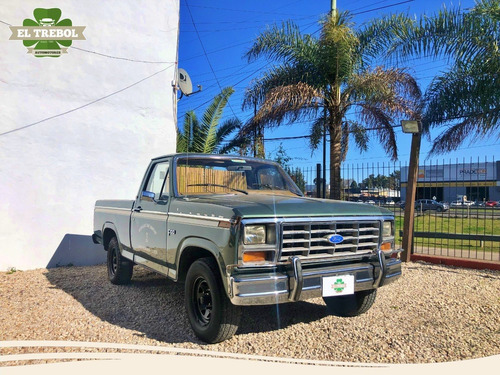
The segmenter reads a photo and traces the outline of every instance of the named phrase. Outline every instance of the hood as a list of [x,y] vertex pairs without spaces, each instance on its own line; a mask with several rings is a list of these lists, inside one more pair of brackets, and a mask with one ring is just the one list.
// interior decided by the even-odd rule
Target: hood
[[195,204],[195,202],[208,205],[223,206],[233,211],[235,215],[244,218],[277,217],[306,217],[329,216],[377,216],[388,215],[393,216],[392,212],[384,208],[379,207],[364,203],[359,203],[301,197],[296,197],[280,195],[259,194],[241,195],[222,195],[200,196],[190,199],[191,203]]

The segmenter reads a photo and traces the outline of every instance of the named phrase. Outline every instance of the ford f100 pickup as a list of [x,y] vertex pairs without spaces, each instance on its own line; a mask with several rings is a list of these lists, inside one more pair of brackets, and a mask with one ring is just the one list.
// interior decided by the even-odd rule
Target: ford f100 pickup
[[276,163],[260,159],[232,156],[196,154],[174,154],[153,159],[147,169],[135,200],[99,200],[95,204],[93,241],[102,244],[107,253],[107,273],[112,284],[124,284],[131,281],[134,265],[144,266],[184,285],[186,311],[194,333],[205,342],[214,343],[229,339],[237,330],[243,306],[288,303],[313,298],[322,297],[330,313],[340,316],[356,316],[367,311],[375,301],[377,288],[396,280],[401,274],[400,250],[395,248],[394,233],[394,215],[388,210],[368,204],[306,198],[287,173]]

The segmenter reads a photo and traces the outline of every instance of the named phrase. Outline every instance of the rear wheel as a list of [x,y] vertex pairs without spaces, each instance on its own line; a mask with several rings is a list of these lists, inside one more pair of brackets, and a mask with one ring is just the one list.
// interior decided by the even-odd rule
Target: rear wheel
[[351,295],[328,297],[323,297],[323,299],[326,304],[330,314],[343,317],[353,317],[364,313],[369,310],[375,301],[377,290],[372,288],[371,290],[359,291]]
[[185,305],[190,323],[193,330],[199,338],[208,343],[215,343],[223,341],[233,336],[237,330],[241,314],[241,308],[232,304],[224,291],[215,260],[211,258],[201,258],[193,263],[189,269],[186,277],[185,286]]
[[117,238],[113,237],[110,241],[108,246],[107,259],[107,263],[108,277],[111,283],[119,285],[129,283],[131,279],[133,271],[133,263],[127,259],[122,256],[119,249]]

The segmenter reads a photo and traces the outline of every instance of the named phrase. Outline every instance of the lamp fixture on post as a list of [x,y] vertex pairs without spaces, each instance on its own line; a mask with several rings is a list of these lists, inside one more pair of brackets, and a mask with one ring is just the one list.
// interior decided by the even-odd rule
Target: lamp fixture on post
[[413,133],[413,134],[422,132],[422,128],[421,121],[411,120],[402,120],[401,123],[402,129],[404,133]]
[[402,120],[401,125],[404,133],[412,133],[412,139],[408,172],[405,207],[404,212],[403,237],[402,243],[403,251],[401,255],[402,261],[409,262],[411,257],[413,242],[414,215],[417,181],[417,177],[421,139],[421,134],[422,128],[421,121],[411,120]]

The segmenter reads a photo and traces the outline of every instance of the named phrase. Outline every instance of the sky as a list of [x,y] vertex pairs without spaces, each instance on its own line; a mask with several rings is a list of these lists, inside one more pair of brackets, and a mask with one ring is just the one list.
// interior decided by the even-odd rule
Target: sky
[[[197,84],[202,86],[201,92],[180,99],[178,103],[178,124],[182,125],[185,112],[193,109],[200,118],[206,107],[223,87],[232,86],[235,91],[224,111],[223,120],[236,117],[244,122],[251,118],[253,111],[242,111],[241,106],[245,90],[253,79],[261,75],[266,69],[268,62],[263,58],[250,63],[243,57],[255,39],[268,25],[279,24],[283,21],[292,20],[300,27],[302,32],[317,35],[320,28],[318,21],[330,11],[331,0],[242,0],[238,1],[222,0],[180,0],[179,67],[187,70],[196,91]],[[423,14],[432,15],[444,7],[457,7],[466,10],[474,6],[475,0],[463,0],[459,2],[428,0],[337,0],[337,10],[350,11],[357,29],[373,19],[396,13],[404,13],[417,17]],[[288,156],[292,157],[291,166],[310,169],[322,161],[322,145],[313,153],[306,138],[291,140],[279,140],[284,137],[297,137],[309,135],[310,123],[303,122],[264,131],[266,157],[274,158],[281,143]],[[454,160],[492,161],[500,145],[499,139],[487,139],[472,143],[467,141],[455,152],[429,157],[431,144],[424,136],[419,159],[431,161]],[[412,60],[408,69],[417,79],[423,92],[434,76],[447,68],[446,59],[421,59]],[[345,163],[389,162],[389,158],[384,152],[374,135],[367,152],[360,152],[352,142]],[[408,163],[410,151],[411,134],[403,134],[399,127],[396,132],[399,150],[399,162]],[[431,131],[431,138],[439,135],[439,129]]]

